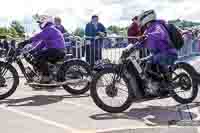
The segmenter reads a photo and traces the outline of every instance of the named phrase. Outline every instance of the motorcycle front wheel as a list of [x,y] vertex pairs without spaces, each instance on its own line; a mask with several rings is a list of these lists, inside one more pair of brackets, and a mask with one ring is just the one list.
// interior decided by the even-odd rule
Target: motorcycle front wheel
[[15,92],[17,87],[19,84],[19,77],[17,72],[15,68],[10,64],[2,62],[0,62],[0,100],[4,99],[10,96]]
[[[91,96],[94,102],[98,107],[107,112],[112,113],[118,113],[122,112],[126,110],[131,106],[133,97],[129,86],[127,77],[123,74],[121,74],[113,69],[105,69],[101,71],[94,76],[92,81],[90,90]],[[121,97],[119,96],[122,95]]]

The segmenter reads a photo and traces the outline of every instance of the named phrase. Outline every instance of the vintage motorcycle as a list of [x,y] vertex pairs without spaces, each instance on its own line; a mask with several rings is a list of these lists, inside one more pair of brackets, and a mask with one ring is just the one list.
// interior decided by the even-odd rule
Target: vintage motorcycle
[[[144,69],[147,63],[149,57],[140,58],[136,58],[136,54],[135,53],[138,49],[132,45],[131,47],[129,46],[122,54],[119,61],[119,64],[113,64],[113,66],[105,69],[101,71],[93,77],[90,90],[92,99],[98,107],[107,112],[113,113],[117,113],[122,112],[129,108],[133,102],[139,102],[157,99],[161,99],[171,97],[181,104],[191,103],[196,97],[198,93],[198,84],[194,78],[193,78],[196,74],[196,72],[192,66],[188,63],[183,61],[178,61],[172,65],[168,67],[168,71],[164,73],[159,65],[155,65],[152,69],[146,71],[149,76],[144,76]],[[181,93],[187,93],[190,92],[190,96],[186,97],[179,94]],[[122,97],[119,97],[121,93]],[[138,41],[137,43],[142,43]]]
[[[87,63],[81,60],[77,59],[70,59],[72,58],[66,56],[63,60],[60,60],[56,62],[48,62],[50,76],[51,76],[54,82],[47,84],[43,84],[36,82],[39,77],[40,76],[41,76],[37,68],[33,66],[26,62],[25,61],[31,62],[35,61],[33,56],[28,52],[27,51],[28,48],[18,48],[14,49],[13,47],[10,47],[9,50],[3,60],[4,61],[0,61],[0,99],[3,99],[8,97],[14,93],[16,89],[19,84],[19,78],[18,69],[20,69],[25,78],[27,82],[26,84],[34,88],[49,88],[62,87],[67,91],[72,94],[78,95],[87,92],[89,89],[89,84],[91,80],[91,76],[89,66]],[[6,80],[11,80],[9,79],[13,79],[13,81],[8,81]],[[78,86],[77,88],[75,87]]]

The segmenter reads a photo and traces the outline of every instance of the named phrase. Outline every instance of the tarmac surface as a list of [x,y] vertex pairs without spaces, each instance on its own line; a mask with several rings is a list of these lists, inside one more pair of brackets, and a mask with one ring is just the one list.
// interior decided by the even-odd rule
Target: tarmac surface
[[[20,78],[20,84],[14,94],[8,98],[0,101],[1,132],[4,133],[45,133],[43,132],[52,133],[91,133],[95,132],[102,133],[169,133],[177,132],[188,133],[196,133],[200,132],[199,128],[200,126],[199,122],[200,118],[200,94],[193,103],[187,106],[185,105],[180,105],[171,98],[159,100],[155,100],[139,103],[133,103],[131,107],[125,112],[117,114],[110,114],[103,111],[96,106],[89,95],[89,92],[83,95],[77,96],[71,95],[62,88],[46,89],[37,91],[30,87],[24,84],[25,83],[24,78]],[[176,122],[184,119],[186,121],[178,124]]]

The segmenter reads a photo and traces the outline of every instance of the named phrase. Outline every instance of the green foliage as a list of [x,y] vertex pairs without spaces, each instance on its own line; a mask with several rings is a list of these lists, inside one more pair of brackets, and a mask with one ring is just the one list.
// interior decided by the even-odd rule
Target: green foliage
[[[21,22],[16,21],[12,21],[11,26],[12,32],[15,30],[17,34],[21,37],[24,37],[25,31],[24,27],[19,23]],[[14,29],[14,30],[13,31],[13,29]]]
[[[179,27],[183,29],[184,28],[188,27],[188,28],[196,26],[200,26],[200,23],[196,22],[188,21],[178,19],[176,20],[172,20],[167,22],[174,24]],[[109,26],[107,29],[109,34],[113,34],[113,33],[123,36],[127,36],[128,27],[123,27],[113,26]]]
[[24,27],[17,21],[13,21],[10,26],[9,28],[4,27],[0,27],[0,36],[5,36],[7,38],[20,38],[24,37],[24,32],[25,34]]
[[35,20],[37,20],[39,16],[39,14],[35,14],[31,17]]
[[177,26],[181,28],[187,28],[185,27],[191,28],[189,27],[199,26],[200,24],[200,23],[196,22],[189,21],[177,19],[178,20],[172,20],[167,22],[177,25],[175,26]]
[[115,33],[116,34],[123,36],[127,36],[127,33],[128,27],[123,27],[113,26],[109,26],[107,29],[109,34]]
[[14,28],[10,27],[12,28],[9,28],[9,32],[11,35],[11,36],[15,38],[15,37],[19,37],[18,33],[17,32]]
[[115,34],[119,34],[121,30],[120,27],[116,26],[109,26],[108,28],[108,32],[115,33]]
[[74,32],[73,34],[76,36],[83,37],[84,37],[84,29],[82,28],[77,28]]

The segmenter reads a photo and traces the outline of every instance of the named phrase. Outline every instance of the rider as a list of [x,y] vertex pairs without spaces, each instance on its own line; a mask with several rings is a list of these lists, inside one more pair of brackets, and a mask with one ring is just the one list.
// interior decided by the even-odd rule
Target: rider
[[53,23],[53,18],[50,16],[44,15],[40,15],[38,18],[37,22],[39,25],[42,31],[29,39],[19,44],[19,46],[24,46],[27,44],[31,44],[33,48],[31,51],[32,54],[37,63],[33,65],[35,65],[38,68],[41,73],[42,77],[41,75],[40,83],[48,83],[52,80],[51,79],[49,76],[48,66],[48,62],[56,62],[56,61],[61,59],[64,58],[65,53],[64,52],[64,39],[62,33],[57,29]]
[[153,10],[149,10],[144,12],[139,16],[141,26],[144,31],[144,36],[140,37],[141,38],[146,37],[146,39],[144,43],[139,46],[141,47],[145,47],[149,49],[152,55],[152,57],[149,64],[147,70],[153,64],[159,64],[163,70],[168,70],[166,69],[168,65],[172,65],[175,61],[177,58],[177,50],[171,46],[171,41],[167,30],[165,26],[165,22],[162,20],[157,20],[155,11]]
[[54,22],[55,24],[57,29],[59,29],[64,35],[64,33],[68,33],[68,32],[61,23],[62,22],[60,17],[56,17],[54,18]]
[[[158,65],[162,73],[167,73],[168,71],[168,66],[173,64],[177,58],[177,50],[174,48],[173,48],[171,44],[172,42],[170,38],[169,34],[165,26],[166,23],[162,20],[157,20],[155,11],[153,10],[148,10],[139,15],[140,25],[144,33],[142,36],[138,37],[139,40],[143,40],[142,43],[138,43],[136,46],[132,46],[136,48],[141,48],[145,47],[146,48],[150,51],[151,55],[148,59],[147,62],[144,72],[143,78],[148,82],[148,71],[158,67],[151,67],[156,65]],[[164,89],[159,90],[161,91],[160,94],[167,94],[168,90]],[[168,83],[168,82],[163,82],[164,84],[162,85],[166,86]],[[165,76],[167,79],[166,81],[168,81],[168,77],[169,76]],[[155,95],[157,95],[157,92],[155,92]]]

